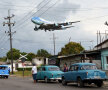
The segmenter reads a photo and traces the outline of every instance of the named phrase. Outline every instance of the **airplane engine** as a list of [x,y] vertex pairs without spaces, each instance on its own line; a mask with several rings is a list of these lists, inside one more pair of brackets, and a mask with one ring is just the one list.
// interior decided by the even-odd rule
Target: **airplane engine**
[[38,31],[38,28],[35,26],[34,30],[37,31]]

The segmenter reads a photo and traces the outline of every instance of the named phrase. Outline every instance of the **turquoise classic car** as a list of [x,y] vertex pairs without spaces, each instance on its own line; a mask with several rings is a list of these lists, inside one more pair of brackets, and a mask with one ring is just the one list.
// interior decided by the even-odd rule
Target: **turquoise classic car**
[[101,87],[103,85],[103,81],[107,79],[106,73],[104,71],[98,70],[95,64],[91,63],[78,63],[71,65],[69,71],[64,73],[62,77],[62,83],[63,85],[67,85],[67,83],[74,82],[76,82],[77,83],[79,87],[83,87],[85,83],[90,84],[94,83],[96,85],[99,87]]
[[4,78],[8,78],[9,74],[9,69],[7,65],[0,65],[0,77]]
[[38,73],[37,71],[37,75],[36,79],[37,81],[40,80],[45,80],[46,83],[53,80],[53,81],[58,80],[60,83],[61,81],[61,79],[63,72],[59,70],[61,69],[57,66],[41,66],[39,69]]

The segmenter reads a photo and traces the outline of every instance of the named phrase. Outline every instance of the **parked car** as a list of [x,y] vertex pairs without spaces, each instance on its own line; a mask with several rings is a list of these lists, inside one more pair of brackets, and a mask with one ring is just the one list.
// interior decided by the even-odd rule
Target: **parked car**
[[4,78],[8,78],[9,74],[9,69],[7,65],[0,65],[0,77]]
[[107,77],[105,72],[97,69],[96,65],[92,63],[78,63],[71,65],[69,71],[64,73],[62,77],[62,83],[63,85],[67,85],[67,83],[72,82],[77,82],[77,83],[79,87],[83,87],[85,83],[92,84],[93,83],[97,85],[99,87],[101,87],[103,85],[103,81],[106,80]]
[[36,80],[38,81],[39,80],[45,80],[46,83],[52,80],[54,81],[55,80],[59,80],[57,81],[61,82],[63,72],[59,70],[61,69],[57,66],[41,66],[39,69],[38,73],[37,71],[37,76]]

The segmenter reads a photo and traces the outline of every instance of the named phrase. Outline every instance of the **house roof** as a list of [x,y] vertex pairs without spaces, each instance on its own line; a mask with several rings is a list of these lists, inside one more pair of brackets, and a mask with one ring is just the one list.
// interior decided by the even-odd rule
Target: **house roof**
[[95,48],[100,46],[106,43],[107,41],[108,43],[108,39],[106,39],[106,40],[95,46]]
[[58,59],[70,57],[81,56],[87,54],[85,55],[96,54],[100,54],[100,50],[89,50],[91,51],[86,50],[84,51],[79,54],[73,54],[65,56],[58,56]]
[[79,54],[72,54],[65,56],[58,56],[58,59],[63,58],[72,57],[84,55],[81,53]]

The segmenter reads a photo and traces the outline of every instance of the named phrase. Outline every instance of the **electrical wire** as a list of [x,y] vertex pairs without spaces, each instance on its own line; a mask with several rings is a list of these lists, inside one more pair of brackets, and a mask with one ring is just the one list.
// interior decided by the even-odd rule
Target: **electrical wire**
[[6,33],[5,35],[3,34],[0,39],[0,43],[1,43],[5,40],[6,36]]
[[3,42],[0,46],[1,48],[6,44],[8,44],[6,42],[10,39],[5,39],[7,40]]
[[[34,11],[37,7],[39,7],[45,0],[44,0],[38,4],[36,7],[34,8],[30,12],[28,12],[28,14],[25,15],[23,18],[21,18],[20,20],[18,20],[18,22],[19,24],[17,24],[17,26],[14,27],[13,29],[16,28],[18,26],[22,25],[26,20],[24,20],[25,18],[27,18],[28,16],[30,17],[31,15],[30,14],[32,13],[32,11]],[[23,19],[24,21],[22,21]],[[30,15],[30,16],[29,15]]]
[[[55,5],[58,3],[58,0],[55,2],[55,3],[45,10],[45,11],[38,15],[39,18],[41,16],[45,13]],[[38,11],[37,12],[32,15],[32,16],[36,14]],[[42,9],[44,7],[43,5]],[[59,1],[60,1],[61,0],[59,0]],[[50,0],[50,2],[51,2],[51,1]],[[48,3],[49,3],[49,2],[48,1]],[[47,5],[47,4],[46,3],[46,5]],[[18,28],[19,28],[19,27],[18,26]]]
[[[49,1],[43,6],[30,16],[20,24],[19,25],[17,29],[23,25],[23,23],[24,25],[26,21],[27,23],[27,19],[28,20],[33,16],[36,14],[48,4],[53,0],[51,0]],[[16,28],[16,27],[15,26],[15,28]]]

